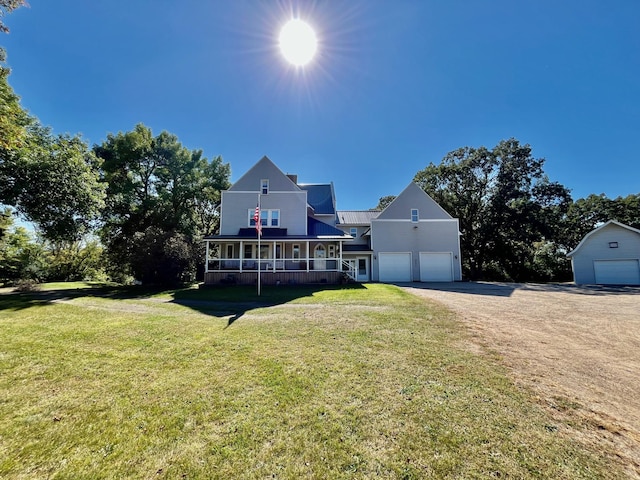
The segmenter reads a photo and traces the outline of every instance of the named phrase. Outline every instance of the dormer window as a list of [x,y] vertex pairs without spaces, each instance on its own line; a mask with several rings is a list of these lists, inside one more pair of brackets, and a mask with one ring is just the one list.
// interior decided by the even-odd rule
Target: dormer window
[[357,237],[357,228],[355,227],[351,227],[350,230],[350,235],[355,238]]
[[267,179],[262,179],[261,182],[261,194],[265,195],[269,193],[269,180]]
[[417,223],[419,219],[419,214],[418,209],[411,209],[411,221],[415,223]]

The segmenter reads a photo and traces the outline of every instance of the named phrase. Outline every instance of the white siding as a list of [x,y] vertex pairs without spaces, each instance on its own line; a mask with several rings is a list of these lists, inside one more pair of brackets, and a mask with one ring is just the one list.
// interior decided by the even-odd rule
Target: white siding
[[269,194],[273,191],[300,191],[300,188],[295,184],[267,157],[264,157],[259,161],[239,179],[237,180],[229,190],[237,192],[246,191],[258,193],[261,186],[261,180],[265,179],[269,180]]
[[[307,235],[307,217],[306,192],[301,191],[293,192],[272,192],[267,195],[261,195],[261,209],[280,209],[280,228],[288,228],[288,235]],[[244,192],[222,191],[222,204],[221,235],[237,235],[240,228],[245,228],[249,227],[248,211],[256,207],[258,199],[258,192]]]
[[382,219],[396,219],[411,220],[411,209],[418,209],[419,219],[451,219],[452,217],[436,202],[418,186],[412,182],[389,205],[379,214],[377,218]]
[[[457,281],[461,280],[461,267],[459,245],[459,228],[457,219],[439,220],[424,220],[414,224],[409,220],[403,221],[374,219],[371,227],[372,249],[375,256],[381,252],[412,252],[412,281],[420,281],[420,253],[436,253],[451,252],[453,259],[453,280]],[[373,272],[373,280],[384,281],[378,276],[379,268],[374,259]]]
[[[572,253],[572,265],[574,273],[574,281],[578,284],[597,284],[594,261],[625,261],[640,261],[640,234],[614,223],[610,223],[592,232],[584,240],[580,247]],[[612,242],[617,243],[617,248],[609,247]],[[617,283],[622,284],[627,283],[621,280]]]

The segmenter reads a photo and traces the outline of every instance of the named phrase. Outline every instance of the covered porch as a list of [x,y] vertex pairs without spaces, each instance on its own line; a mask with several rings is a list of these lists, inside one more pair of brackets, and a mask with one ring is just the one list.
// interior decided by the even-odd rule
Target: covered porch
[[244,239],[215,237],[206,239],[205,284],[253,284],[257,282],[257,272],[260,271],[261,283],[268,284],[340,283],[347,276],[353,276],[352,265],[343,258],[343,242],[349,238],[260,238]]

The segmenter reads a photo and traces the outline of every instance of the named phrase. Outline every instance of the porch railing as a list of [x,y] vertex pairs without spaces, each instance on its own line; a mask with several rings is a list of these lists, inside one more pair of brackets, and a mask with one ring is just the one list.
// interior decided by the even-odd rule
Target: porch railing
[[357,280],[357,276],[356,267],[353,263],[346,261],[342,260],[342,271],[347,275],[353,280],[355,281]]
[[259,259],[221,258],[209,258],[206,263],[206,272],[213,272],[222,271],[229,272],[257,271],[259,263],[261,271],[305,271],[309,270],[336,271],[344,270],[344,265],[341,266],[340,259],[336,258],[303,258],[299,259],[289,258],[265,258]]

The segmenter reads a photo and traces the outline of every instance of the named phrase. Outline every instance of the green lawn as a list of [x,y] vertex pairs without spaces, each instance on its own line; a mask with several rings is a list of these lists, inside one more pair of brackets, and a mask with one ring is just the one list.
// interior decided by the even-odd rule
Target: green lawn
[[466,333],[449,312],[418,299],[393,286],[375,284],[344,288],[326,287],[266,288],[259,300],[254,290],[240,287],[155,293],[144,290],[55,284],[35,294],[0,294],[0,478],[118,479],[123,478],[402,478],[602,478],[616,476],[615,468],[575,443],[521,390],[515,387],[494,357],[474,355],[462,347]]

